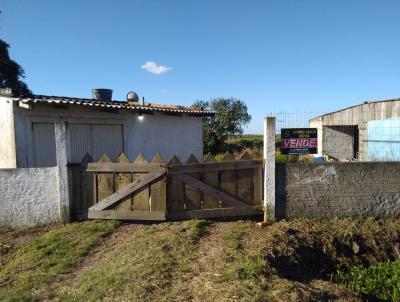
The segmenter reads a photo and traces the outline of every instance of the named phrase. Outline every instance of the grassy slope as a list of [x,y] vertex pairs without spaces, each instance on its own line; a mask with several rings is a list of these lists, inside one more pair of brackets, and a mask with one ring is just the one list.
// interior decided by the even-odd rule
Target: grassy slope
[[53,282],[58,275],[65,273],[85,257],[101,238],[110,232],[118,223],[107,221],[105,222],[95,222],[75,223],[67,225],[61,225],[48,228],[48,232],[38,235],[41,231],[33,232],[31,237],[20,243],[16,240],[12,241],[12,238],[17,238],[21,235],[28,232],[19,230],[14,233],[11,231],[3,231],[0,238],[4,241],[8,238],[8,242],[2,242],[2,247],[6,246],[9,250],[3,250],[2,261],[2,266],[0,272],[0,286],[1,284],[0,297],[0,301],[30,301],[35,299],[35,291],[39,288]]
[[257,228],[252,221],[243,221],[222,223],[202,221],[194,221],[148,225],[125,224],[118,226],[113,222],[85,222],[33,231],[31,240],[16,242],[9,232],[0,232],[0,246],[4,246],[2,261],[3,266],[0,270],[0,300],[34,300],[89,301],[107,300],[178,301],[196,300],[201,301],[258,301],[359,300],[355,294],[344,286],[330,282],[329,275],[335,271],[338,264],[345,268],[351,268],[355,265],[367,265],[382,261],[398,259],[400,222],[393,220],[386,221],[338,219],[324,222],[301,219],[288,222],[282,221],[264,229]]

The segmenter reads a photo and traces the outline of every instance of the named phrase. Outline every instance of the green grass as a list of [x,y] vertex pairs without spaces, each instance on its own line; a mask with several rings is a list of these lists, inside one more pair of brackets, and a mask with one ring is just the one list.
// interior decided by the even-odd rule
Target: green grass
[[191,228],[190,229],[190,235],[193,242],[198,242],[199,239],[208,233],[208,229],[212,222],[208,220],[199,220],[195,219],[190,221]]
[[358,266],[349,271],[339,268],[332,276],[333,281],[344,283],[352,290],[357,293],[362,295],[367,298],[374,300],[378,299],[388,301],[400,301],[400,262],[383,262],[368,267]]
[[[160,297],[169,300],[173,300],[171,296],[175,294],[171,289],[174,280],[188,271],[193,259],[193,239],[198,240],[203,233],[207,223],[203,221],[192,221],[187,229],[171,232],[171,229],[180,228],[180,223],[166,223],[153,226],[142,227],[134,232],[122,242],[120,242],[108,253],[93,266],[83,275],[78,277],[61,299],[68,301],[96,301],[104,299],[121,299],[121,297],[129,297],[128,300],[143,301],[151,301]],[[182,291],[181,296],[186,295]]]
[[[260,284],[264,284],[263,269],[266,264],[262,254],[256,251],[249,251],[242,245],[247,235],[254,231],[254,223],[232,223],[220,236],[216,236],[212,242],[200,242],[199,240],[206,237],[214,223],[206,220],[193,220],[187,222],[165,223],[154,226],[143,227],[136,230],[125,240],[120,242],[98,262],[82,275],[78,275],[75,281],[68,285],[68,289],[61,300],[72,301],[124,300],[145,301],[183,301],[192,300],[194,293],[200,295],[201,299],[212,299],[206,293],[208,288],[213,288],[228,296],[236,296],[251,300],[252,295],[261,291]],[[210,249],[223,249],[222,260],[218,258],[218,254],[203,262],[200,267],[195,262]],[[191,283],[193,276],[208,283],[206,288],[200,281]],[[200,270],[192,276],[193,270]],[[205,250],[199,254],[198,250]]]
[[222,277],[226,280],[232,279],[247,280],[252,283],[255,282],[262,281],[263,272],[267,264],[261,252],[249,250],[245,248],[245,239],[251,236],[256,231],[254,225],[247,222],[241,222],[236,224],[235,224],[224,233],[222,238],[226,247],[226,250],[224,259],[226,263],[223,265],[222,272]]
[[[378,220],[370,218],[324,220],[296,219],[288,221],[282,220],[264,228],[257,227],[254,221],[216,222],[201,220],[161,223],[148,225],[136,224],[122,224],[116,229],[117,223],[112,221],[93,221],[25,230],[0,230],[0,301],[194,301],[284,301],[357,300],[356,292],[364,299],[399,300],[399,262],[384,262],[393,257],[394,244],[398,241],[400,230],[400,221],[396,219]],[[336,283],[329,279],[338,264],[342,267],[332,278]],[[360,264],[373,265],[367,268],[359,267]],[[112,236],[101,238],[112,231]]]
[[75,223],[67,225],[62,225],[35,239],[32,242],[16,247],[12,253],[6,256],[5,262],[0,270],[0,301],[31,301],[36,300],[35,291],[51,281],[58,275],[66,272],[83,259],[96,244],[101,237],[107,235],[118,223],[114,221],[91,221],[83,223]]

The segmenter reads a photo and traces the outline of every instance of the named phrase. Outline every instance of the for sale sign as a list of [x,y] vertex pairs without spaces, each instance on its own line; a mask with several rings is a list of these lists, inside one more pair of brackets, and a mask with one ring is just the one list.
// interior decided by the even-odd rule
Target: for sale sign
[[318,146],[317,132],[317,128],[287,128],[285,129],[281,129],[281,141],[280,148],[282,154],[316,154],[318,150],[317,146]]

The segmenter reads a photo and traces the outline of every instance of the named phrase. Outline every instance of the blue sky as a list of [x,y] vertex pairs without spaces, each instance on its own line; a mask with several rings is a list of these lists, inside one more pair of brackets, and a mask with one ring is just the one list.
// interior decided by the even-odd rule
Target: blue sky
[[246,102],[253,119],[245,133],[262,133],[262,118],[269,112],[285,111],[292,112],[325,112],[360,103],[368,99],[400,98],[400,1],[378,0],[309,1],[305,0],[279,1],[195,1],[187,0],[99,1],[1,0],[0,37],[11,45],[10,54],[26,71],[26,81],[34,93],[40,94],[90,97],[90,88],[113,88],[115,99],[125,99],[126,93],[132,89],[153,103],[191,104],[196,100],[206,100],[218,97],[238,97]]

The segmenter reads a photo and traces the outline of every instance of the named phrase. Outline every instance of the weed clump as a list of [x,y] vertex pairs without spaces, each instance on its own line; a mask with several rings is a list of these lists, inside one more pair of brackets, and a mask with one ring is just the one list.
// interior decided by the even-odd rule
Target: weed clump
[[400,228],[400,223],[393,220],[377,220],[369,218],[352,219],[348,218],[325,220],[297,219],[289,221],[282,221],[272,226],[261,244],[265,245],[265,255],[272,269],[271,273],[275,273],[282,277],[297,281],[304,281],[316,279],[329,279],[329,275],[335,271],[338,264],[348,269],[358,265],[368,266],[372,264],[389,260],[397,260],[398,252]]
[[400,301],[400,262],[388,262],[378,263],[369,267],[357,266],[348,271],[342,267],[338,267],[337,271],[332,274],[332,281],[345,284],[353,291],[369,300],[376,300],[378,299],[388,301]]

